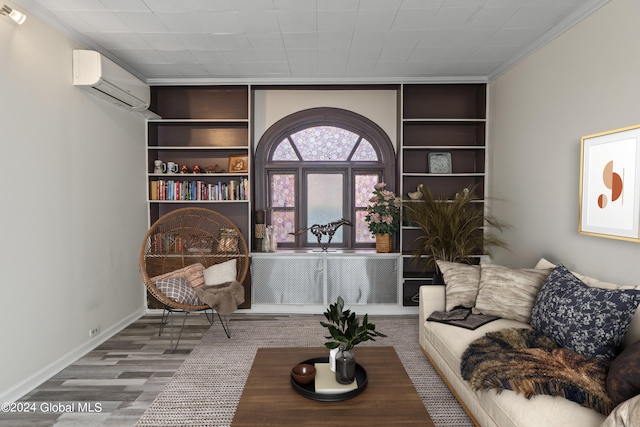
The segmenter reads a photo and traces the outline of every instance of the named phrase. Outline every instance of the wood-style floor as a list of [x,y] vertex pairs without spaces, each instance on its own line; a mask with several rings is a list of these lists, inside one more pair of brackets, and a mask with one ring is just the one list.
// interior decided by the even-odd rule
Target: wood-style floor
[[[190,314],[187,318],[184,331],[178,348],[173,354],[170,350],[170,331],[167,327],[160,338],[158,333],[161,316],[149,315],[141,318],[89,353],[23,397],[17,404],[25,406],[36,412],[9,413],[0,411],[0,426],[22,427],[45,426],[65,427],[70,426],[133,426],[201,339],[210,326],[204,314]],[[182,315],[177,314],[174,321],[182,322]],[[216,316],[215,327],[222,327]]]

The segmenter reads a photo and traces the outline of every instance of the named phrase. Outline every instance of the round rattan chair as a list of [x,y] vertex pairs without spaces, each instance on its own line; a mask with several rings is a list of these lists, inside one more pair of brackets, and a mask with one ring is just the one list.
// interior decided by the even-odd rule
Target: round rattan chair
[[[246,276],[249,265],[248,248],[242,235],[235,225],[226,217],[212,210],[201,208],[183,208],[171,212],[159,218],[151,227],[144,238],[139,259],[139,268],[142,280],[146,288],[163,306],[163,315],[159,333],[160,336],[170,317],[171,323],[171,342],[172,350],[177,348],[187,315],[191,312],[211,310],[212,317],[208,320],[213,324],[213,310],[207,304],[196,305],[171,299],[157,288],[152,278],[172,272],[197,263],[202,264],[205,268],[235,259],[237,271],[237,282],[242,283]],[[185,316],[175,347],[173,345],[173,312],[184,312]],[[219,318],[228,337],[230,337],[226,316],[224,321],[218,312]]]

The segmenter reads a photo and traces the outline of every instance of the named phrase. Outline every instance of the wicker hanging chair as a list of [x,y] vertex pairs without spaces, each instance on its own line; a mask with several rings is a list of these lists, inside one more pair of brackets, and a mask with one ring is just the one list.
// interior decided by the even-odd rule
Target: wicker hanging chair
[[[139,259],[139,268],[142,280],[146,288],[164,307],[163,316],[159,333],[160,335],[167,322],[167,318],[171,317],[172,336],[171,344],[173,349],[178,345],[180,337],[173,348],[173,312],[185,312],[185,319],[189,312],[211,310],[209,306],[199,301],[195,304],[187,301],[178,301],[169,297],[159,290],[151,279],[158,276],[175,271],[193,264],[201,263],[205,268],[235,259],[237,271],[236,282],[243,283],[249,268],[248,248],[242,235],[235,225],[226,217],[212,210],[201,208],[183,208],[171,212],[158,219],[148,231],[143,241]],[[228,326],[217,313],[228,337]],[[214,322],[211,316],[210,323]]]

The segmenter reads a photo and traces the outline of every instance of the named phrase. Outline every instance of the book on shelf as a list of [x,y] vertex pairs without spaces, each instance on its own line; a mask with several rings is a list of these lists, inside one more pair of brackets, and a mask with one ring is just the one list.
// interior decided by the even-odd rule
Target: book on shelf
[[249,181],[245,178],[238,180],[231,180],[227,182],[208,183],[202,180],[186,181],[162,180],[150,181],[150,200],[185,201],[196,201],[201,200],[205,201],[232,200],[249,200]]

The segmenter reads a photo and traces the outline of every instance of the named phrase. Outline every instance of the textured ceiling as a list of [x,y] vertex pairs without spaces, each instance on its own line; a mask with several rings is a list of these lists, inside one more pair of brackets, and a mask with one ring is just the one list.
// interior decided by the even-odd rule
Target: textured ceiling
[[491,79],[598,8],[609,0],[15,0],[27,14],[32,13],[54,25],[88,48],[98,50],[148,82],[176,81],[185,79],[251,81],[298,81],[321,82],[467,80]]

